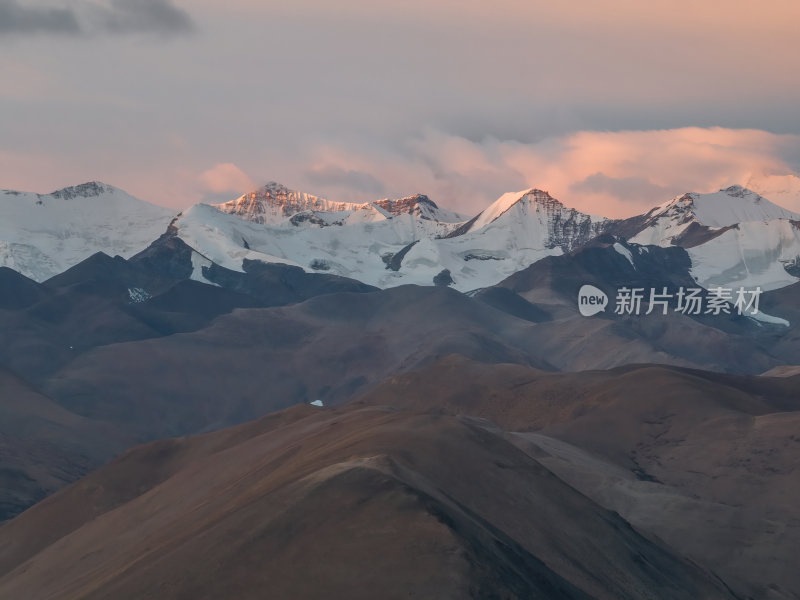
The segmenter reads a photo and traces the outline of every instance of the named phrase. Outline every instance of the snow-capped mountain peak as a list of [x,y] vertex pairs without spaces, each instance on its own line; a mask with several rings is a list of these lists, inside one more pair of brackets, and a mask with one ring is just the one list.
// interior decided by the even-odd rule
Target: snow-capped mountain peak
[[638,243],[661,243],[666,240],[676,240],[693,223],[709,228],[719,228],[730,227],[742,223],[768,221],[777,219],[800,220],[800,215],[775,204],[756,193],[739,185],[735,185],[713,193],[687,193],[653,209],[645,215],[641,230],[631,239]]
[[438,210],[438,206],[427,196],[423,194],[416,194],[414,195],[397,199],[386,198],[372,202],[372,204],[382,209],[391,215],[396,216],[402,214],[413,214],[425,218],[429,218],[430,213]]
[[553,197],[546,191],[536,188],[531,188],[523,191],[507,193],[503,195],[485,210],[480,213],[470,227],[470,231],[475,231],[484,227],[497,220],[507,213],[515,208],[531,208],[535,211],[547,215],[560,215],[567,213],[586,216],[596,221],[605,221],[605,218],[588,215],[567,207],[560,201]]
[[702,286],[738,285],[773,289],[794,283],[798,279],[790,274],[785,267],[797,264],[800,253],[800,230],[797,225],[800,215],[777,205],[749,189],[736,185],[711,194],[688,193],[675,198],[643,215],[621,223],[622,228],[631,227],[626,236],[633,243],[665,246],[678,245],[687,249],[692,259],[692,273]]
[[[389,198],[363,203],[337,202],[303,192],[292,190],[281,184],[274,182],[270,182],[257,190],[247,193],[232,201],[214,205],[217,209],[255,223],[274,226],[285,225],[288,221],[295,225],[304,222],[318,225],[333,224],[356,221],[374,221],[406,215],[411,215],[420,219],[442,223],[463,223],[466,219],[463,215],[439,208],[427,195],[419,194],[395,199]],[[339,216],[334,213],[352,213]]]
[[692,199],[692,207],[691,211],[695,220],[699,223],[711,227],[727,227],[738,223],[785,219],[798,220],[800,216],[771,202],[758,194],[739,185],[734,185],[715,193],[705,194],[688,194]]
[[700,285],[746,285],[772,289],[795,282],[800,272],[800,216],[739,185],[710,194],[685,193],[640,216],[620,222],[590,215],[568,207],[542,189],[535,188],[504,194],[472,220],[440,207],[424,194],[359,203],[335,202],[272,182],[225,204],[195,206],[173,220],[174,210],[148,204],[102,182],[90,182],[44,194],[0,191],[0,263],[41,281],[62,271],[97,251],[127,256],[139,251],[168,228],[206,260],[240,271],[245,259],[288,263],[310,271],[322,271],[354,278],[381,287],[412,283],[428,285],[442,281],[446,271],[449,283],[463,292],[491,285],[545,257],[574,251],[601,233],[612,233],[639,245],[684,246],[692,260],[692,273]]
[[538,189],[533,188],[522,191],[505,193],[492,204],[479,214],[468,230],[475,231],[484,227],[493,222],[508,211],[517,204],[527,204],[531,202],[536,203],[540,202],[547,203],[551,201],[561,204],[551,197],[548,192]]
[[371,204],[386,212],[390,216],[398,216],[404,214],[408,214],[422,219],[446,223],[460,223],[466,221],[468,217],[441,208],[425,194],[415,194],[411,196],[395,199],[387,198],[371,202]]
[[12,197],[23,197],[28,200],[36,199],[41,200],[67,200],[95,198],[101,198],[106,199],[116,194],[121,201],[128,201],[132,199],[135,202],[144,202],[130,196],[122,190],[113,186],[97,181],[91,181],[72,186],[65,187],[51,192],[47,194],[41,194],[17,191],[18,190],[0,190],[0,194]]
[[98,251],[128,257],[141,250],[166,230],[175,213],[173,209],[157,206],[134,197],[115,187],[95,181],[61,189],[48,194],[40,194],[8,190],[0,191],[0,266],[8,266],[40,282],[60,273]]
[[504,194],[496,201],[465,226],[456,232],[460,235],[470,233],[485,234],[494,229],[506,229],[514,232],[514,237],[523,245],[531,244],[545,248],[558,248],[566,252],[572,250],[603,231],[608,219],[583,213],[567,207],[544,190],[532,188],[528,190]]
[[358,209],[360,205],[355,203],[335,202],[306,193],[290,189],[283,185],[276,182],[270,182],[260,188],[245,194],[234,200],[220,204],[214,206],[223,212],[236,215],[246,220],[262,224],[277,224],[296,214],[309,211],[320,212],[339,212]]
[[68,200],[78,198],[86,198],[97,197],[122,191],[115,187],[98,181],[92,181],[73,186],[66,187],[52,192],[48,195],[54,198]]
[[[427,196],[420,194],[397,199],[386,198],[363,204],[352,204],[339,211],[316,210],[337,205],[310,200],[298,206],[292,203],[292,190],[267,186],[256,212],[248,212],[246,202],[259,203],[259,192],[225,205],[194,207],[177,219],[178,235],[190,246],[220,265],[239,271],[245,258],[275,262],[287,262],[306,269],[351,277],[379,287],[388,287],[409,283],[428,285],[444,281],[463,291],[492,285],[543,257],[570,251],[600,232],[608,220],[569,209],[544,191],[535,189],[505,195],[472,222],[460,215],[440,208]],[[286,218],[283,208],[306,209]],[[482,217],[487,225],[475,229],[475,222]]]

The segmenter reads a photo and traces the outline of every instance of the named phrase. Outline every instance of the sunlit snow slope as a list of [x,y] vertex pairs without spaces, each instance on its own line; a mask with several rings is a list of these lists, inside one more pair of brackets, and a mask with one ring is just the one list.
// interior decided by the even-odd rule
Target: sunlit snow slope
[[530,190],[505,195],[475,219],[467,221],[463,216],[441,209],[424,195],[359,204],[335,203],[290,190],[273,183],[234,201],[213,207],[198,205],[185,212],[176,223],[181,239],[211,260],[229,268],[241,270],[244,258],[293,264],[310,271],[323,271],[354,278],[383,288],[406,284],[432,285],[435,280],[449,282],[457,289],[466,291],[494,284],[545,256],[564,253],[596,235],[605,220],[568,209],[545,192]]
[[0,191],[0,265],[10,267],[35,280],[42,281],[63,271],[99,251],[112,255],[127,257],[141,250],[165,231],[176,211],[139,200],[114,187],[96,182],[91,182],[43,195],[6,190]]
[[[177,216],[172,231],[195,250],[193,278],[203,281],[202,268],[212,261],[230,269],[242,270],[245,259],[284,263],[300,267],[309,272],[324,272],[349,277],[383,288],[405,284],[450,285],[463,292],[490,286],[547,256],[571,252],[601,233],[611,233],[641,245],[682,246],[691,256],[693,277],[703,286],[757,287],[770,291],[794,283],[800,275],[800,216],[739,185],[711,194],[684,194],[644,214],[624,221],[613,221],[570,209],[544,191],[533,189],[505,194],[472,219],[441,208],[425,195],[360,203],[335,202],[271,183],[231,201],[216,205],[198,204]],[[0,190],[0,263],[41,282],[99,251],[128,258],[164,234],[175,215],[172,210],[143,202],[112,186],[91,182],[44,195]]]
[[692,260],[692,273],[703,287],[729,286],[760,287],[764,290],[776,289],[799,281],[784,268],[800,264],[800,215],[779,206],[757,194],[740,186],[734,186],[709,194],[686,194],[654,209],[642,217],[643,225],[629,240],[635,244],[680,245],[687,249]]

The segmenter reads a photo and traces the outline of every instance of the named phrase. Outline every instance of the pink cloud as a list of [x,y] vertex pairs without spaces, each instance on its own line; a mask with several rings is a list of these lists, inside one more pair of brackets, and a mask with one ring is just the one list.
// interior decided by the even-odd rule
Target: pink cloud
[[[424,192],[443,205],[469,213],[478,212],[503,192],[530,187],[544,188],[568,205],[584,211],[615,217],[631,216],[687,191],[710,192],[735,183],[756,185],[767,175],[790,175],[794,172],[784,156],[790,153],[800,154],[800,136],[775,134],[758,130],[735,130],[719,128],[681,128],[667,130],[607,132],[584,131],[531,144],[494,140],[475,142],[433,131],[409,143],[404,152],[365,152],[329,146],[317,149],[315,159],[319,168],[333,166],[372,174],[393,196]],[[800,210],[800,195],[783,194],[780,200],[790,208]]]
[[220,163],[200,174],[199,180],[202,185],[207,191],[215,194],[234,193],[244,193],[255,188],[256,186],[249,176],[242,171],[239,167],[231,163]]
[[101,165],[80,160],[21,153],[0,153],[0,180],[5,187],[44,192],[96,178],[118,186],[144,200],[182,209],[196,202],[229,200],[272,179],[292,187],[335,200],[370,201],[379,195],[396,197],[424,192],[442,206],[475,215],[503,193],[533,187],[545,189],[568,205],[582,211],[614,217],[635,215],[686,191],[709,192],[737,183],[745,185],[788,208],[800,212],[800,180],[793,161],[800,155],[800,135],[778,135],[766,131],[692,127],[666,130],[606,132],[583,131],[530,143],[489,139],[477,142],[431,129],[393,149],[385,147],[325,144],[292,154],[270,147],[259,157],[245,157],[238,165],[224,161],[204,170],[187,161],[182,164],[131,167],[128,163]]

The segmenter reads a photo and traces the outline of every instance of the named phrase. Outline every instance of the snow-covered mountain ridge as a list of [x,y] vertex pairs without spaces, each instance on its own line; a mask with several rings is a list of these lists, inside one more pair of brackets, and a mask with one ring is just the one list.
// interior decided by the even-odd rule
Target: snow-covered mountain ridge
[[573,250],[603,231],[610,220],[604,217],[585,214],[574,209],[568,208],[545,191],[537,189],[505,194],[480,214],[464,229],[463,234],[474,233],[488,228],[513,227],[517,224],[535,222],[547,231],[546,238],[540,240],[546,248],[560,248],[565,252]]
[[533,189],[504,195],[474,219],[467,221],[462,215],[441,209],[425,195],[417,195],[399,199],[385,199],[363,204],[334,203],[289,190],[275,183],[231,202],[211,207],[197,205],[179,217],[176,223],[179,238],[213,261],[232,269],[241,269],[244,258],[292,264],[308,270],[324,271],[356,279],[382,288],[410,283],[422,285],[449,282],[457,289],[465,291],[492,285],[541,258],[570,251],[600,232],[608,220],[569,209],[545,192]]
[[678,197],[653,209],[644,215],[627,221],[636,223],[636,227],[626,237],[633,243],[665,246],[676,245],[686,248],[693,262],[692,273],[703,287],[725,286],[730,287],[760,287],[765,290],[776,289],[799,281],[785,268],[800,262],[800,214],[788,210],[741,186],[731,186],[718,192],[707,194],[688,193]]
[[757,194],[740,186],[733,186],[717,192],[707,194],[687,193],[655,208],[644,215],[644,227],[630,240],[637,243],[663,244],[666,240],[674,241],[694,223],[707,228],[717,229],[750,222],[769,221],[778,219],[793,220],[800,220],[800,214],[792,212],[777,205]]
[[284,186],[275,182],[271,182],[258,189],[243,195],[234,200],[216,205],[219,210],[258,224],[268,224],[275,225],[298,213],[307,212],[339,212],[357,210],[360,205],[342,202],[334,202],[309,194],[288,189]]
[[219,205],[198,204],[176,216],[172,210],[148,204],[104,183],[92,182],[42,195],[0,190],[0,262],[40,281],[58,273],[98,251],[129,257],[147,246],[171,225],[170,231],[195,250],[193,278],[202,280],[202,268],[213,263],[239,271],[245,259],[292,264],[310,272],[325,272],[349,277],[383,288],[410,283],[422,285],[449,284],[463,292],[490,286],[545,257],[573,252],[601,233],[610,233],[640,245],[683,246],[692,258],[692,274],[704,287],[741,285],[774,289],[796,282],[800,273],[800,216],[739,185],[710,194],[685,193],[635,218],[616,221],[570,209],[544,190],[532,189],[505,194],[472,219],[442,208],[424,194],[359,203],[338,202],[290,189],[275,182]]
[[467,217],[440,208],[426,196],[421,194],[398,199],[387,198],[366,203],[335,202],[309,194],[292,190],[276,182],[271,182],[230,202],[213,205],[221,211],[258,224],[275,226],[288,225],[297,225],[303,222],[318,226],[341,225],[354,222],[378,221],[395,216],[407,214],[426,220],[433,221],[443,224],[453,224],[453,228],[466,221]]
[[0,191],[0,266],[7,266],[40,282],[60,273],[98,251],[128,257],[141,250],[165,231],[175,214],[174,210],[144,202],[115,187],[98,182],[91,182],[55,191],[49,194],[39,194],[4,190]]

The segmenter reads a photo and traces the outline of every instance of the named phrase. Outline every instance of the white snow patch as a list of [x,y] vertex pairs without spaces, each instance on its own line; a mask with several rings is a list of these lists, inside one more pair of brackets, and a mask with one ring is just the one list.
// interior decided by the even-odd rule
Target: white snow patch
[[621,244],[616,241],[613,245],[614,250],[618,253],[626,258],[635,269],[636,267],[634,263],[633,256],[630,250]]
[[136,287],[134,288],[128,288],[128,295],[131,303],[139,303],[144,302],[148,300],[153,296],[145,290],[141,288]]
[[758,313],[752,314],[748,314],[747,316],[760,322],[771,324],[781,325],[786,327],[790,327],[790,322],[782,318],[766,314],[759,311]]
[[210,268],[213,262],[196,252],[194,250],[191,254],[192,272],[190,279],[196,281],[220,287],[219,285],[205,278],[202,271],[203,267]]
[[692,260],[692,274],[703,287],[708,288],[720,286],[753,288],[760,287],[765,292],[796,283],[799,279],[787,273],[783,265],[800,257],[800,229],[787,220],[778,219],[773,221],[744,223],[699,246],[687,250]]

